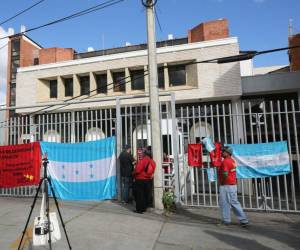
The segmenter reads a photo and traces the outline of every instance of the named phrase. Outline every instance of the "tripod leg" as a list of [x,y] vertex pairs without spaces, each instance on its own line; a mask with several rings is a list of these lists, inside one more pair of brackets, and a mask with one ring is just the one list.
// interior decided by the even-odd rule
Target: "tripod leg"
[[59,205],[56,198],[53,186],[52,185],[51,180],[48,176],[47,178],[48,182],[55,202],[57,210],[59,214],[60,220],[63,227],[64,231],[67,241],[69,248],[71,250],[72,248],[70,244],[70,243],[66,230],[64,222],[59,208]]
[[33,203],[31,207],[31,209],[28,217],[26,223],[25,227],[23,231],[21,239],[19,244],[18,249],[19,250],[21,249],[22,242],[28,226],[28,224],[34,208],[38,195],[39,192],[42,184],[45,178],[42,178],[40,181],[39,185],[36,192]]
[[[51,231],[51,227],[50,229],[51,224],[49,212],[50,212],[49,207],[49,199],[48,186],[46,180],[45,182],[44,190],[46,197],[46,213],[48,224],[48,234],[49,240],[48,238],[49,249],[52,250]],[[48,178],[45,179],[48,180]]]

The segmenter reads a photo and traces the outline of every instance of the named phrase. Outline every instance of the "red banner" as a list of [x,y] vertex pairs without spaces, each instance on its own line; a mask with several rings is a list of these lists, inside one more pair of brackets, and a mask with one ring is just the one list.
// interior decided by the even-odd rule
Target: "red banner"
[[39,142],[34,142],[34,143],[6,146],[0,146],[0,187],[14,187],[32,185],[38,184],[40,180],[41,153]]
[[188,164],[189,166],[200,167],[202,166],[202,145],[200,144],[188,144]]

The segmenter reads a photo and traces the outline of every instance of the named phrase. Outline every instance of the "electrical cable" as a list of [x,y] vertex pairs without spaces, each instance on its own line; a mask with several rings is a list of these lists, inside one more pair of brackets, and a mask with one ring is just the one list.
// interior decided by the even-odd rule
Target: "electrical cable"
[[[25,115],[30,116],[31,116],[40,112],[48,109],[54,106],[61,106],[44,113],[52,112],[61,108],[71,105],[76,105],[80,103],[67,103],[68,102],[70,101],[78,98],[83,96],[85,95],[79,95],[77,96],[76,96],[64,101],[66,104],[56,104],[48,105],[45,107],[36,111],[35,111]],[[119,87],[124,85],[127,83],[131,82],[131,79],[129,79],[129,81],[122,82],[124,80],[131,77],[132,76],[128,76],[121,79],[117,82],[112,82],[101,87],[90,91],[89,92],[90,95],[93,92],[104,89],[107,89],[107,91],[116,88],[114,87]],[[148,75],[147,71],[148,70],[144,71],[144,74],[138,77],[134,78],[135,80],[138,79],[142,78]],[[95,94],[87,96],[81,99],[80,100],[80,101],[83,100],[90,98],[98,94],[98,92],[95,93]],[[113,85],[112,88],[108,89],[107,87],[111,85]],[[6,123],[9,121],[3,121],[5,122],[0,122],[0,124]],[[115,84],[118,83],[119,81],[119,84]]]
[[2,39],[14,37],[19,36],[32,31],[36,30],[52,25],[69,20],[84,15],[112,6],[121,2],[126,1],[124,0],[109,0],[105,2],[86,9],[67,16],[42,25],[37,26],[33,28],[27,29],[26,31],[18,33],[17,34],[3,37],[0,37],[0,41]]
[[46,0],[41,0],[39,1],[27,8],[19,12],[13,16],[9,18],[8,18],[5,20],[0,22],[0,26],[4,24],[18,16],[28,11],[36,6],[41,3],[45,1]]
[[[300,48],[300,46],[291,46],[293,47],[288,47],[269,50],[263,51],[250,51],[244,54],[239,55],[235,56],[224,57],[211,59],[201,61],[191,62],[184,65],[189,65],[203,63],[222,63],[233,62],[231,59],[234,57],[242,56],[242,60],[246,60],[244,58],[245,55],[257,55],[276,52],[284,50]],[[65,100],[66,104],[55,104],[47,105],[47,107],[41,109],[25,115],[31,115],[35,114],[39,112],[55,106],[59,106],[63,105],[63,106],[49,111],[53,111],[69,105],[76,105],[80,103],[67,103],[68,101],[76,99],[85,95],[79,95],[77,96],[70,98],[72,99]],[[109,86],[114,84],[113,88],[119,86],[121,86],[131,81],[131,80],[121,83],[124,80],[130,77],[131,76],[128,76],[123,78],[118,81],[120,83],[118,85],[114,85],[117,82],[112,82],[101,87],[102,88],[97,88],[89,92],[89,94],[98,90],[99,89],[107,88]],[[87,99],[98,94],[97,92],[96,94],[87,96],[80,100],[82,100]],[[146,72],[148,71],[146,70],[143,75],[139,77],[135,78],[136,79],[142,78],[150,73],[145,73]],[[168,66],[164,66],[161,68],[168,68]],[[6,122],[4,122],[0,123],[1,124]]]
[[156,8],[154,8],[154,14],[156,18],[160,31],[162,32],[162,28],[158,14],[156,10]]

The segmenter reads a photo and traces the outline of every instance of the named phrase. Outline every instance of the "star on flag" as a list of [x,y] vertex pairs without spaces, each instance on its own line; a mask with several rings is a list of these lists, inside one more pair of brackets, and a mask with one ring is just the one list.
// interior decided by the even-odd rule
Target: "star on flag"
[[25,176],[24,174],[25,179],[31,181],[34,179],[33,175],[26,174]]

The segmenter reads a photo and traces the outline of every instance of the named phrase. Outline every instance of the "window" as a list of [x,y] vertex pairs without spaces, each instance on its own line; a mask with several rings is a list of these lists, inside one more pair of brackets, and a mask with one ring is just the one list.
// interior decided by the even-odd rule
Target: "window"
[[16,100],[16,85],[15,83],[11,83],[10,86],[10,106],[15,106]]
[[168,69],[169,76],[170,86],[175,86],[186,85],[186,70],[185,65],[176,65],[174,66],[169,66]]
[[35,65],[39,65],[39,58],[34,58],[33,64]]
[[19,55],[20,51],[20,41],[19,39],[15,39],[17,40],[13,40],[11,43],[12,49],[12,54],[13,56],[18,55]]
[[49,81],[50,89],[50,98],[57,98],[57,80],[51,80]]
[[67,78],[65,79],[64,79],[65,95],[65,97],[69,97],[71,96],[72,98],[73,94],[73,78]]
[[164,69],[165,68],[162,67],[158,68],[158,87],[161,88],[165,88],[164,73]]
[[144,74],[144,70],[133,70],[135,71],[130,71],[131,81],[131,86],[132,90],[143,90],[145,89]]
[[101,75],[96,75],[97,92],[98,93],[102,93],[106,94],[107,92],[107,74],[99,74]]
[[11,69],[12,73],[16,73],[18,68],[19,68],[20,64],[20,60],[19,59],[15,59],[13,58],[11,65]]
[[83,95],[89,95],[90,93],[90,85],[89,76],[81,76],[80,79],[80,94]]
[[125,76],[125,72],[114,72],[113,74],[114,92],[125,92],[125,87],[126,81]]
[[57,98],[57,80],[51,80],[49,81],[50,87],[50,98]]

